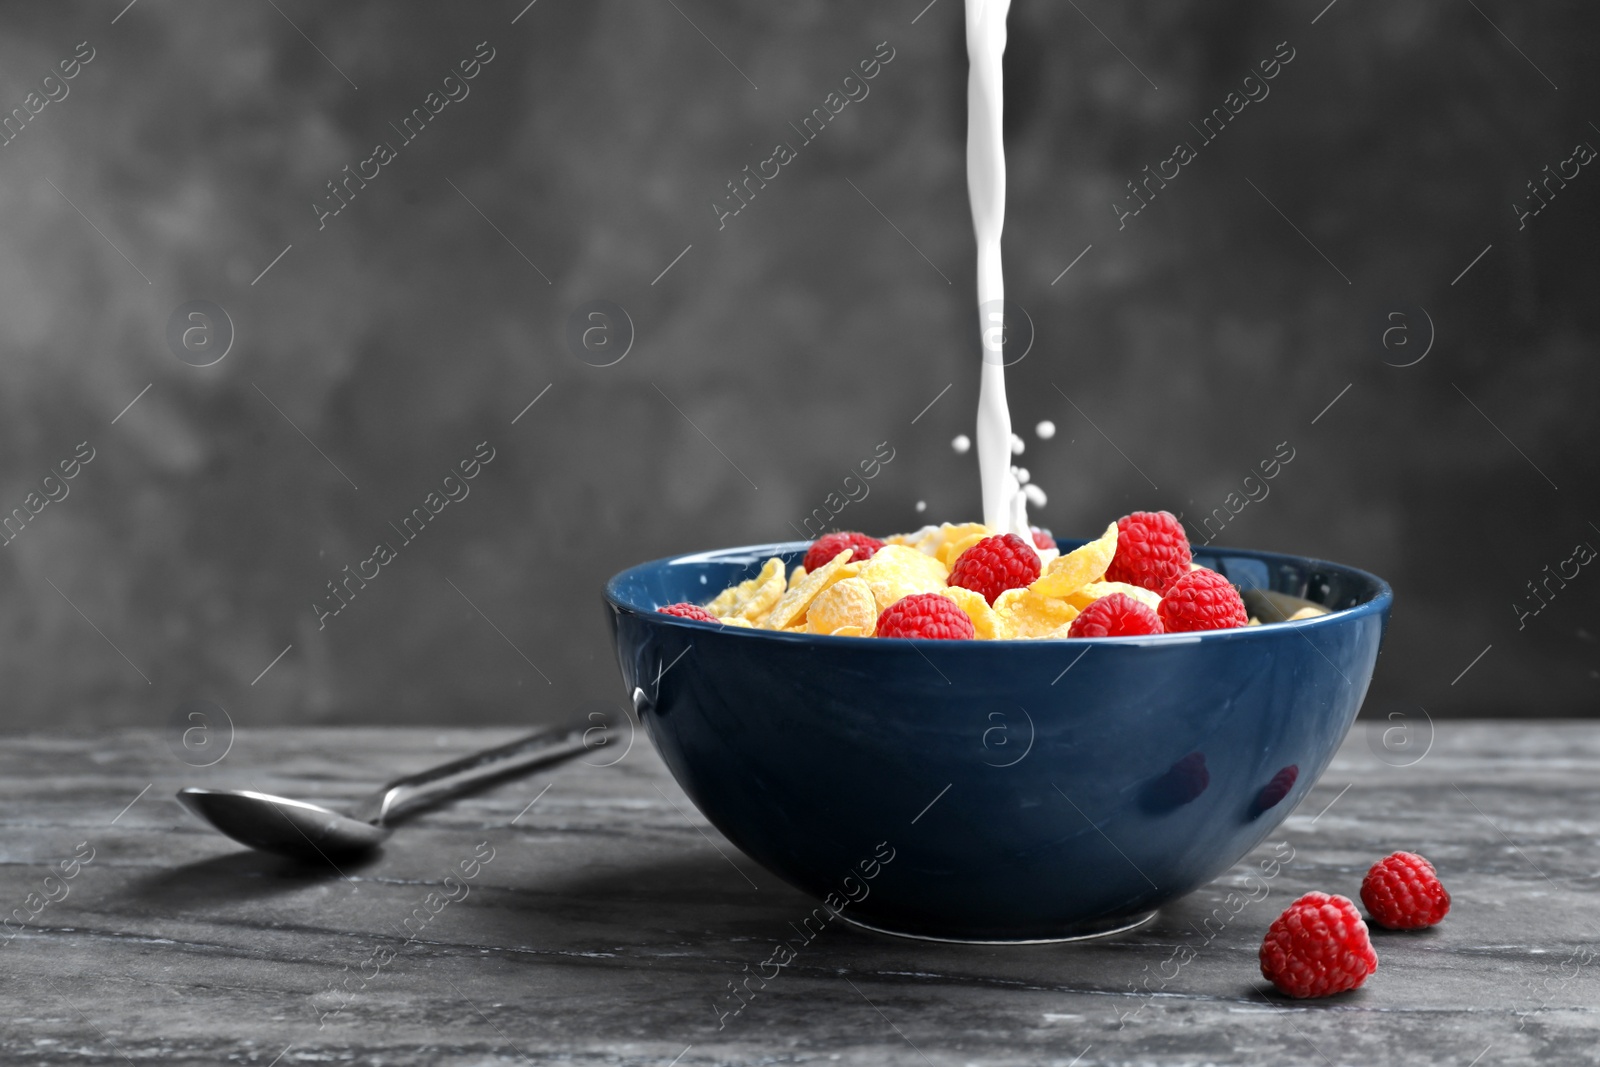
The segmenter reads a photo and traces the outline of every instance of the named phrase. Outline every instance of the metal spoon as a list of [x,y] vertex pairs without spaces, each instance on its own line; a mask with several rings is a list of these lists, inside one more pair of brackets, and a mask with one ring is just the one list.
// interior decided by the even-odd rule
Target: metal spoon
[[304,860],[323,860],[370,851],[390,836],[395,822],[537,769],[556,765],[619,737],[619,731],[610,726],[589,724],[548,728],[511,743],[475,753],[424,771],[394,779],[360,802],[349,815],[315,804],[248,790],[215,790],[192,787],[181,789],[176,797],[187,809],[227,836],[252,848]]

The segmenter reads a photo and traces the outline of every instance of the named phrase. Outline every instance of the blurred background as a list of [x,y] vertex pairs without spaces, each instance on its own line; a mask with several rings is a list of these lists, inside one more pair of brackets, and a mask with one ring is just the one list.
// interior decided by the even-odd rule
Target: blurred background
[[[561,0],[326,5],[301,0],[75,2],[0,7],[0,352],[0,514],[11,515],[0,557],[0,729],[17,733],[165,724],[184,700],[213,700],[238,724],[509,723],[560,717],[587,700],[621,697],[598,594],[606,577],[632,562],[689,550],[790,538],[864,458],[893,456],[833,524],[882,534],[979,516],[976,459],[950,443],[973,429],[978,377],[973,248],[964,177],[965,61],[959,0],[760,4],[710,0]],[[1014,0],[1008,57],[1007,295],[1032,318],[1034,345],[1007,373],[1023,463],[1049,498],[1033,519],[1064,537],[1091,536],[1127,510],[1169,508],[1218,543],[1323,556],[1379,572],[1397,588],[1395,618],[1365,714],[1588,716],[1600,709],[1594,604],[1600,580],[1578,546],[1596,545],[1596,230],[1600,179],[1585,166],[1594,146],[1594,5],[1451,0],[1114,3]],[[784,143],[794,154],[746,203],[728,190]],[[329,594],[346,567],[379,573],[344,602]],[[397,529],[416,507],[429,518],[412,542]],[[819,107],[829,122],[808,141],[799,128]],[[1271,482],[1244,480],[1289,453]],[[476,478],[444,482],[477,454]],[[385,540],[395,558],[364,565]]]

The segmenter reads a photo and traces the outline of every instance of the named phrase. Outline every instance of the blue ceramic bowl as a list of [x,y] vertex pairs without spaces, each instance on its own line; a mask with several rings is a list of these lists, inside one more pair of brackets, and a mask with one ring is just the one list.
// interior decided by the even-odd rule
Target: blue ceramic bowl
[[824,902],[805,923],[808,931],[837,917],[893,934],[952,940],[1012,942],[1066,939],[1123,930],[1227,870],[1270,833],[1312,787],[1347,734],[1371,679],[1393,598],[1385,581],[1351,567],[1268,552],[1201,550],[1195,557],[1242,588],[1300,595],[1334,610],[1315,619],[1223,631],[1133,638],[1020,641],[922,641],[819,636],[722,627],[661,614],[655,608],[678,601],[703,602],[774,555],[798,563],[808,543],[796,542],[701,553],[640,564],[611,578],[605,593],[621,670],[645,729],[678,783],[720,832],[768,870]]

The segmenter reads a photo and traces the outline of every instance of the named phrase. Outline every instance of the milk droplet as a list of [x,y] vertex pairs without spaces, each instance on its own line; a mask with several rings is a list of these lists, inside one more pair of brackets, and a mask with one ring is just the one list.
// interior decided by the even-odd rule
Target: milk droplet
[[1018,436],[1014,434],[1011,437],[1011,450],[1013,454],[1018,455],[1022,454],[1025,449],[1025,442]]
[[1036,507],[1043,508],[1047,503],[1047,497],[1044,491],[1034,484],[1027,484],[1023,488],[1029,503]]
[[927,506],[926,502],[920,500],[916,502],[915,509],[919,514],[925,511]]
[[1013,473],[1020,485],[1027,485],[1030,480],[1030,474],[1027,468],[1017,467],[1012,467]]
[[971,442],[968,436],[964,434],[959,434],[951,441],[951,446],[956,453],[961,454],[965,454],[970,450]]
[[1037,436],[1041,439],[1048,440],[1054,437],[1056,430],[1055,424],[1049,420],[1045,420],[1038,423],[1035,429]]

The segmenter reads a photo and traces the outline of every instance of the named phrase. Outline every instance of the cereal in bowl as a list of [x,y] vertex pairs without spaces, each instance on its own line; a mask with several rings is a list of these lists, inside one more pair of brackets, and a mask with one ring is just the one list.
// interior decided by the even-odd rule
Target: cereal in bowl
[[[1066,553],[1059,553],[1051,536],[1035,531],[1030,540],[976,523],[944,524],[880,539],[856,532],[828,533],[810,545],[804,562],[786,573],[783,559],[771,557],[756,576],[731,586],[703,605],[675,604],[657,609],[682,618],[742,628],[861,638],[922,635],[983,640],[1030,640],[1133,635],[1260,624],[1247,614],[1241,594],[1221,575],[1193,563],[1179,521],[1168,512],[1137,512],[1109,525],[1100,537]],[[950,602],[942,609],[924,599],[931,594]],[[1324,612],[1315,607],[1295,613],[1295,620]]]

